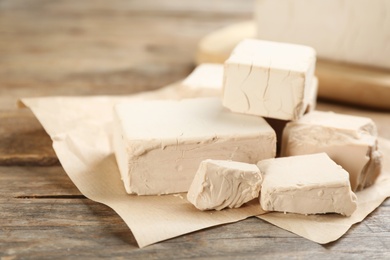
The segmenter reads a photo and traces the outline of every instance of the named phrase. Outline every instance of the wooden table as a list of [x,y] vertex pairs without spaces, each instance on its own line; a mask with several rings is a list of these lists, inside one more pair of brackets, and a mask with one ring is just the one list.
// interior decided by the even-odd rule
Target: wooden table
[[[237,223],[207,229],[139,249],[131,232],[121,219],[110,208],[86,199],[72,183],[60,165],[51,147],[51,141],[29,109],[17,109],[16,102],[19,98],[55,95],[71,95],[126,94],[158,88],[183,78],[193,69],[193,62],[197,43],[202,36],[222,26],[248,19],[252,16],[253,1],[188,1],[179,0],[97,1],[82,1],[74,0],[52,1],[2,0],[0,4],[0,237],[0,260],[20,258],[100,258],[104,257],[154,259],[187,258],[307,258],[311,257],[330,258],[385,258],[390,256],[390,200],[388,199],[363,222],[356,225],[339,241],[325,245],[318,245],[253,217]],[[321,102],[318,107],[374,117],[381,135],[390,139],[390,113],[365,110]]]

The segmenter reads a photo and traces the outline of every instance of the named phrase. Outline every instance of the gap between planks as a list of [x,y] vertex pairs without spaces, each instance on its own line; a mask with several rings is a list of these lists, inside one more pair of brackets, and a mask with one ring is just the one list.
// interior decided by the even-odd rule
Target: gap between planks
[[88,199],[83,195],[23,195],[19,196],[16,196],[13,198],[18,199]]

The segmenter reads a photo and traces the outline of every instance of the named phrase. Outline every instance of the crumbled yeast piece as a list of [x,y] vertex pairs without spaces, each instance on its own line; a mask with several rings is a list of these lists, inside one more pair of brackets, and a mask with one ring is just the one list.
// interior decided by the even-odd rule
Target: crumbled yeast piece
[[233,51],[231,55],[224,64],[223,99],[223,105],[234,112],[249,114],[284,120],[295,120],[300,118],[304,114],[311,102],[311,97],[313,96],[312,85],[316,85],[316,81],[313,82],[316,58],[316,54],[314,49],[307,46],[250,39],[246,39],[239,43]]
[[210,209],[220,210],[226,208],[237,208],[241,206],[245,203],[253,199],[258,198],[261,186],[262,176],[259,169],[255,164],[251,164],[239,162],[222,160],[207,160],[202,161],[196,174],[188,192],[187,197],[188,201],[192,203],[195,207],[201,210],[212,210]]
[[128,193],[142,195],[152,195],[187,192],[201,161],[207,159],[232,160],[250,163],[256,163],[258,160],[275,157],[276,149],[276,137],[274,131],[263,118],[231,113],[223,108],[219,98],[199,98],[195,99],[184,99],[180,101],[167,100],[134,102],[125,103],[117,105],[114,110],[114,151],[124,185]]
[[333,161],[324,153],[318,154],[304,155],[262,160],[257,165],[263,174],[263,180],[260,198],[261,207],[265,210],[303,214],[313,214],[338,213],[342,215],[349,216],[357,209],[357,197],[352,191],[350,186],[348,174],[344,169]]
[[340,165],[349,173],[351,186],[353,191],[358,191],[373,184],[381,172],[382,164],[382,156],[377,147],[377,133],[375,124],[370,118],[346,115],[329,112],[314,111],[305,115],[299,120],[288,123],[284,129],[282,143],[281,156],[287,156],[309,154],[322,152],[326,152],[336,163]]

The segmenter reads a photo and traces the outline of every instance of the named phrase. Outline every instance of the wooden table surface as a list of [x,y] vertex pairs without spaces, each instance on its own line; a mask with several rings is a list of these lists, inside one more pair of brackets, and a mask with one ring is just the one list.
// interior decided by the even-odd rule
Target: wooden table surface
[[[237,223],[210,228],[139,249],[130,230],[115,212],[106,206],[86,199],[68,178],[51,147],[51,141],[29,109],[18,109],[16,103],[18,98],[55,95],[71,95],[126,94],[155,89],[183,78],[193,69],[197,43],[202,36],[220,27],[251,18],[254,0],[208,1],[173,0],[93,1],[63,0],[52,1],[2,0],[0,4],[0,231],[0,259],[39,258],[138,258],[142,259],[201,258],[307,258],[311,257],[328,258],[384,259],[390,256],[390,199],[387,200],[361,223],[353,226],[345,236],[336,242],[324,245],[314,243],[255,218],[251,218]],[[380,136],[390,138],[390,112],[379,112],[321,102],[319,108],[373,117],[378,126]]]

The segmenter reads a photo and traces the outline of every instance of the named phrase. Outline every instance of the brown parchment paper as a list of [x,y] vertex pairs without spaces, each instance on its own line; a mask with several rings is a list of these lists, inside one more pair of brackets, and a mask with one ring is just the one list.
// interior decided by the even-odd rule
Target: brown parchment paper
[[325,244],[336,240],[346,233],[353,224],[360,222],[369,214],[374,210],[388,197],[390,197],[390,141],[381,137],[379,141],[381,145],[380,148],[384,155],[384,162],[385,160],[384,170],[374,185],[362,191],[356,193],[358,200],[358,206],[356,211],[349,217],[344,217],[336,214],[318,215],[312,215],[308,216],[296,214],[270,213],[257,216],[257,217],[284,229],[321,244]]
[[143,99],[179,98],[187,95],[182,89],[176,86],[172,86],[155,91],[130,96],[60,97],[24,98],[21,102],[31,109],[52,139],[54,149],[64,169],[81,193],[90,199],[104,204],[114,209],[130,228],[140,247],[145,246],[174,237],[212,226],[239,221],[251,216],[257,216],[273,224],[316,242],[325,243],[338,239],[355,223],[361,221],[371,212],[382,203],[385,198],[390,196],[390,166],[388,162],[390,158],[390,141],[380,139],[381,147],[385,154],[386,170],[374,186],[358,194],[359,204],[358,209],[351,217],[347,218],[336,215],[312,216],[303,216],[291,214],[268,213],[264,214],[256,200],[238,209],[230,209],[219,211],[211,211],[201,212],[194,208],[186,199],[186,194],[181,194],[158,196],[141,196],[129,195],[125,192],[116,163],[111,142],[113,104]]

